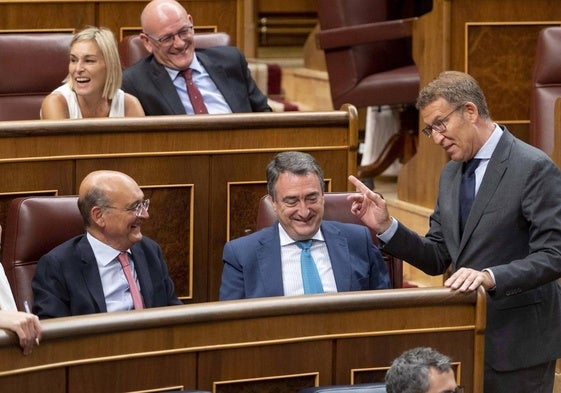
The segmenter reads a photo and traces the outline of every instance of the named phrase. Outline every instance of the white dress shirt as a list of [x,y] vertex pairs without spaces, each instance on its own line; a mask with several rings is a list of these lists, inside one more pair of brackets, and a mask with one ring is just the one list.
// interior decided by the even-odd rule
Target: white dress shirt
[[[103,243],[88,233],[87,238],[93,250],[96,260],[102,283],[106,304],[107,312],[122,311],[134,309],[132,298],[127,280],[120,264],[117,258],[120,252]],[[131,269],[139,290],[141,290],[134,267],[134,262],[129,251],[129,257]]]
[[[304,290],[301,271],[301,261],[300,263],[301,250],[293,239],[289,237],[286,232],[279,223],[279,230],[281,250],[282,276],[284,296],[304,295]],[[329,256],[328,249],[320,229],[312,238],[311,254],[318,271],[323,286],[324,292],[337,292],[337,289],[332,267]]]

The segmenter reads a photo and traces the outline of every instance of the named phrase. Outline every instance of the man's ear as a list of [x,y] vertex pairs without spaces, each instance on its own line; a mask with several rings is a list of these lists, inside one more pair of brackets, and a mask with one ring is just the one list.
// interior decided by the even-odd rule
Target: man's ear
[[99,206],[94,206],[90,211],[90,217],[91,221],[97,225],[97,226],[102,227],[105,225],[105,222],[103,214],[103,209]]
[[150,41],[150,40],[146,34],[142,33],[140,33],[139,36],[146,50],[150,53],[152,53],[153,49],[153,47]]
[[467,102],[464,106],[464,113],[465,113],[471,118],[469,119],[474,119],[478,117],[479,115],[478,109],[476,105],[475,104],[471,102]]
[[277,207],[277,203],[271,196],[272,202],[272,208],[274,212],[274,213],[278,215],[277,211],[278,209],[277,210],[278,205]]

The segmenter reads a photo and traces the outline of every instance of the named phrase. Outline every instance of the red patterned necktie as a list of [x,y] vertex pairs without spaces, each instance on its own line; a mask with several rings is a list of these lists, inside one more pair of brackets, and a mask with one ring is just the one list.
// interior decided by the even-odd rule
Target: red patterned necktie
[[117,256],[120,263],[128,283],[133,301],[134,309],[139,310],[144,308],[142,298],[138,287],[132,273],[130,266],[129,259],[127,253],[121,253]]
[[195,114],[209,114],[200,91],[195,83],[193,83],[192,76],[193,69],[189,68],[181,72],[186,82],[187,92],[193,108]]

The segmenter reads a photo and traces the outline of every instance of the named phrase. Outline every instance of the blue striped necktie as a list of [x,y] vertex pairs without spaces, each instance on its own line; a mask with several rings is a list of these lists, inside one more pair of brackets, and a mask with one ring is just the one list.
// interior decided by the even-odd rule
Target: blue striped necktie
[[304,294],[309,294],[324,293],[323,288],[320,277],[316,266],[312,257],[310,249],[312,244],[312,240],[305,241],[297,241],[296,243],[301,250],[301,268],[304,290]]

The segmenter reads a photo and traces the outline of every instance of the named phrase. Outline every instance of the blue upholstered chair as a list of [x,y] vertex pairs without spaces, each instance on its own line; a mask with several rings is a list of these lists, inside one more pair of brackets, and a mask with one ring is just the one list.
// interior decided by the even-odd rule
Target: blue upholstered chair
[[365,383],[367,384],[345,385],[339,385],[323,386],[311,387],[300,390],[298,393],[386,393],[385,383]]

